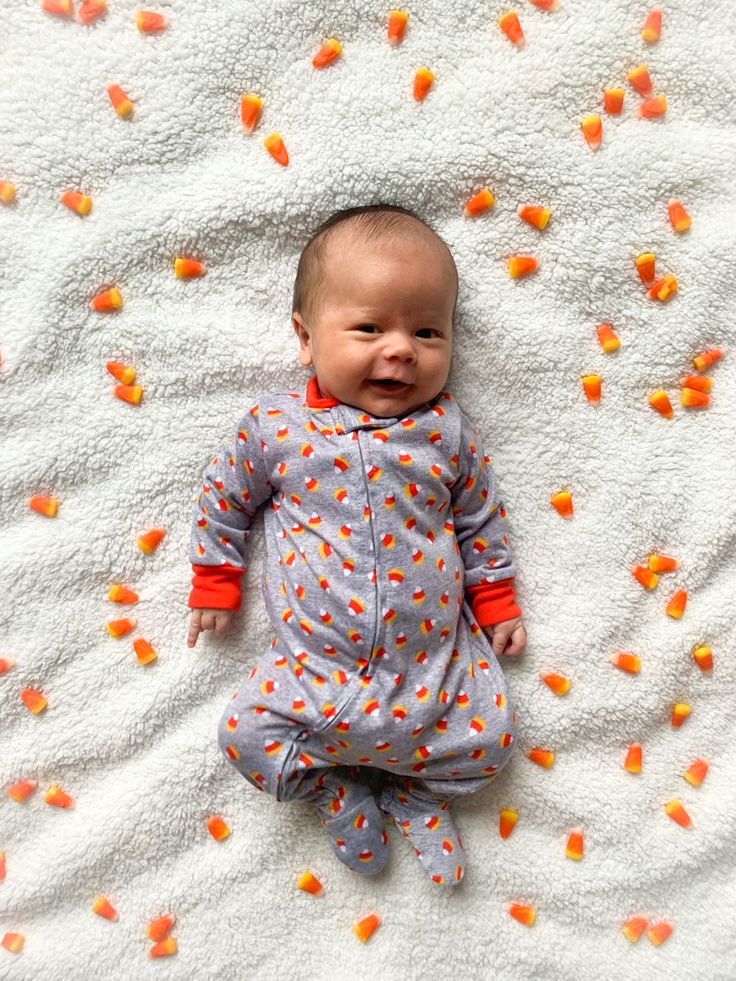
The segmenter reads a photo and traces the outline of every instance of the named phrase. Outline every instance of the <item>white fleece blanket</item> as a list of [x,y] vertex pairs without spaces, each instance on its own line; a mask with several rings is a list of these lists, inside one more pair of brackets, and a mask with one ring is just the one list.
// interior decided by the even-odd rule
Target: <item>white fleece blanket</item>
[[[498,27],[502,4],[414,0],[403,44],[392,49],[385,38],[389,4],[175,0],[148,5],[169,18],[166,31],[145,36],[135,26],[135,0],[109,0],[108,14],[88,27],[43,12],[37,0],[15,0],[4,8],[0,51],[0,179],[16,185],[16,201],[0,207],[2,446],[0,657],[17,662],[0,677],[0,842],[7,868],[0,890],[0,931],[26,937],[20,954],[0,948],[0,977],[16,979],[405,978],[535,979],[732,978],[736,975],[736,797],[734,615],[736,519],[734,320],[734,12],[730,1],[664,3],[661,41],[649,47],[639,36],[649,6],[638,0],[563,0],[554,13],[516,4],[527,42],[517,49]],[[380,201],[401,203],[423,214],[453,249],[461,280],[450,388],[487,443],[505,503],[529,641],[524,655],[504,662],[519,720],[518,752],[493,785],[454,807],[467,852],[467,879],[453,892],[434,886],[393,826],[391,863],[377,878],[361,878],[337,863],[311,804],[281,804],[252,790],[219,753],[215,729],[224,704],[273,637],[259,590],[263,540],[262,517],[253,534],[242,609],[229,636],[186,647],[190,510],[204,467],[243,409],[260,391],[302,391],[310,373],[299,365],[289,306],[298,256],[313,229],[335,209]],[[679,383],[699,351],[720,346],[709,408],[682,408]],[[649,250],[681,286],[668,304],[647,299],[633,257]],[[626,73],[643,62],[668,105],[665,117],[640,120]],[[602,147],[589,149],[579,121],[601,110],[606,86],[626,89],[622,115],[603,115]],[[144,926],[167,911],[175,915],[176,955],[152,961]],[[137,407],[116,399],[105,363],[114,360],[135,366],[144,397]],[[653,551],[676,557],[681,565],[649,592],[631,574]],[[619,926],[634,915],[674,927],[664,944],[627,940]],[[263,97],[262,119],[250,137],[240,123],[240,97],[249,91]],[[200,280],[177,280],[172,265],[177,255],[198,257],[209,270]],[[516,216],[520,203],[544,204],[553,215],[541,233]],[[534,254],[540,268],[526,279],[511,280],[505,262],[513,254]],[[92,312],[89,299],[115,284],[125,300],[117,313]],[[341,40],[343,56],[320,72],[310,60],[328,36]],[[496,206],[475,220],[463,217],[463,205],[486,185]],[[128,120],[116,116],[105,90],[114,81],[136,106]],[[81,218],[58,201],[66,189],[92,196],[92,212]],[[665,208],[679,198],[693,219],[689,232],[675,234]],[[383,923],[365,946],[352,933],[353,922],[375,911]],[[262,146],[271,131],[282,134],[291,162],[282,168]],[[425,65],[436,77],[424,102],[412,98],[413,72]],[[44,493],[60,500],[56,519],[29,510],[26,499]],[[571,678],[569,694],[558,698],[539,678],[543,668]],[[152,556],[139,551],[135,539],[155,526],[167,535]],[[626,675],[609,661],[620,650],[640,655],[641,673]],[[605,321],[621,339],[617,353],[604,354],[594,329]],[[113,582],[137,591],[138,604],[123,608],[106,598]],[[561,488],[572,492],[575,515],[566,521],[548,503]],[[129,614],[137,618],[136,632],[113,640],[105,623]],[[297,876],[309,868],[325,885],[319,898],[296,889]],[[4,789],[25,778],[39,783],[26,803],[11,801]],[[680,799],[695,827],[686,831],[664,813],[669,800]],[[44,692],[49,707],[34,716],[19,697],[30,686]],[[647,404],[654,390],[666,389],[675,413],[666,420]],[[584,831],[584,859],[566,858],[567,834],[578,825]],[[131,641],[140,635],[159,653],[154,664],[139,665]],[[635,741],[644,747],[641,774],[623,770],[626,748]],[[689,591],[682,619],[666,616],[665,605],[678,587]],[[711,765],[699,789],[681,776],[697,757]],[[497,831],[501,807],[518,811],[518,824],[507,841]],[[712,647],[714,670],[704,674],[690,655],[698,643]],[[581,375],[602,376],[600,405],[585,400]],[[221,815],[233,833],[217,843],[205,827],[210,814]],[[43,803],[54,783],[75,799],[71,810]],[[554,766],[543,770],[526,757],[534,746],[555,750]],[[119,911],[117,923],[101,919],[90,908],[101,894]],[[537,909],[532,928],[510,918],[512,901]],[[693,707],[680,729],[669,722],[677,701]]]

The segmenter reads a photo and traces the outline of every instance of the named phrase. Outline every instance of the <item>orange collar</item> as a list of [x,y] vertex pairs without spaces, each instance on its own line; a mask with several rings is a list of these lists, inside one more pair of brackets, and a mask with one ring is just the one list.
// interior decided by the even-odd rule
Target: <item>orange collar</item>
[[328,408],[336,406],[340,404],[339,399],[324,397],[319,388],[316,375],[313,375],[309,380],[306,387],[306,399],[307,405],[313,408]]

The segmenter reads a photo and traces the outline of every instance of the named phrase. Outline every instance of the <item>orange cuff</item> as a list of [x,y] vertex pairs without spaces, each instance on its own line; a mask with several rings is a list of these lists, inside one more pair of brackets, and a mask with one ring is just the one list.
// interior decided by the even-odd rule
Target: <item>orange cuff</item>
[[515,600],[514,577],[488,584],[480,584],[468,587],[466,591],[471,599],[471,606],[478,625],[484,627],[521,616],[522,612]]
[[188,608],[203,608],[239,610],[241,603],[240,577],[245,570],[226,563],[219,566],[208,566],[192,565],[192,569],[195,574],[192,580],[192,589],[188,602]]

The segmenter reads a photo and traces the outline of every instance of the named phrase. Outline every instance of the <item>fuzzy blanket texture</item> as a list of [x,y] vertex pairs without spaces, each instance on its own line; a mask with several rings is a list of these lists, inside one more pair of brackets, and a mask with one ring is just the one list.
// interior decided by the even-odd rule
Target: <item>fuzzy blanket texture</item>
[[[0,180],[15,186],[15,198],[0,206],[2,462],[0,659],[0,852],[0,936],[22,934],[22,950],[0,949],[0,979],[129,979],[434,978],[577,981],[736,977],[736,753],[734,629],[736,510],[735,228],[734,6],[664,0],[661,39],[646,44],[640,32],[651,6],[638,0],[562,0],[555,11],[517,2],[525,43],[515,45],[499,27],[503,4],[413,0],[402,43],[387,43],[388,4],[303,0],[159,0],[165,30],[141,33],[134,0],[109,0],[107,13],[89,24],[43,11],[39,0],[15,0],[4,9],[0,57]],[[467,852],[465,882],[447,891],[431,882],[394,826],[390,864],[377,878],[359,877],[336,861],[311,803],[280,804],[246,784],[216,746],[216,726],[225,703],[274,636],[260,593],[263,520],[254,525],[241,609],[228,636],[203,635],[194,651],[185,646],[191,572],[187,558],[193,500],[209,458],[251,400],[264,391],[303,391],[307,380],[290,320],[292,285],[300,252],[316,225],[336,209],[381,201],[403,204],[424,216],[454,252],[461,282],[449,389],[483,436],[504,499],[529,643],[520,658],[504,660],[519,724],[516,753],[492,786],[453,806]],[[680,287],[666,303],[649,298],[633,261],[648,251]],[[178,952],[152,960],[145,925],[170,911]],[[626,77],[644,63],[667,113],[640,119],[641,96]],[[136,367],[140,405],[116,398],[109,360]],[[627,939],[620,926],[636,916],[673,927],[664,943]],[[680,379],[695,374],[714,379],[707,407],[682,406]],[[648,590],[631,573],[654,552],[678,559]],[[241,125],[241,96],[261,96],[262,116],[251,135]],[[543,231],[521,220],[516,209],[527,202],[551,209]],[[344,46],[339,59],[318,70],[311,58],[331,36]],[[173,274],[176,256],[200,259],[207,274],[187,280]],[[481,216],[465,217],[463,206],[484,186],[496,200]],[[89,302],[110,286],[120,289],[123,307],[98,313]],[[602,116],[602,146],[591,150],[580,124],[591,113]],[[506,269],[511,255],[534,255],[538,270],[517,280]],[[670,198],[682,202],[693,226],[678,234],[667,217]],[[92,211],[80,216],[59,201],[69,189],[92,197]],[[106,91],[115,82],[131,98],[133,114],[118,116]],[[435,74],[426,99],[413,98],[413,75],[424,65]],[[274,131],[284,138],[288,167],[271,158],[262,140]],[[324,884],[319,897],[296,889],[297,876],[309,868]],[[382,924],[364,945],[351,926],[372,912]],[[161,527],[166,537],[150,556],[136,545],[140,534]],[[572,493],[574,515],[564,519],[549,502],[562,489]],[[625,89],[621,114],[603,111],[605,88]],[[568,694],[556,695],[539,676],[546,670],[570,679]],[[27,506],[35,494],[59,499],[56,518]],[[619,670],[610,659],[621,651],[641,658],[637,675]],[[157,651],[153,663],[140,664],[131,642],[141,636]],[[139,594],[133,607],[108,600],[113,583]],[[700,787],[682,778],[696,758],[710,765]],[[601,376],[601,402],[587,400],[580,377]],[[585,835],[581,861],[565,856],[571,829]],[[604,352],[595,328],[609,323],[621,346]],[[502,807],[520,815],[510,838],[498,834]],[[114,639],[105,624],[130,615],[135,631]],[[511,902],[535,908],[532,927],[509,916]],[[24,803],[4,791],[24,779],[38,784]],[[692,358],[716,347],[723,358],[699,373]],[[535,765],[526,754],[535,747],[555,751],[551,768]],[[113,923],[91,911],[99,895],[119,911]],[[31,687],[49,703],[36,715],[20,697]],[[72,797],[70,809],[43,802],[53,785]],[[633,743],[643,747],[640,774],[622,765]],[[232,832],[217,842],[205,823],[216,813]],[[673,405],[668,419],[648,402],[662,388]],[[680,619],[664,610],[678,589],[688,593]],[[676,824],[664,808],[679,800],[693,827]],[[679,728],[670,721],[677,702],[693,709]],[[692,651],[710,646],[712,669],[700,668]]]

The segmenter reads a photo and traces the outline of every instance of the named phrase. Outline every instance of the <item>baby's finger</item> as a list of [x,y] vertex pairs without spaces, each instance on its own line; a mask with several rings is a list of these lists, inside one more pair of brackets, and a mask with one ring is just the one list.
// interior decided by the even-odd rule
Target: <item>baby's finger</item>
[[187,637],[187,643],[190,648],[196,645],[197,639],[199,634],[203,629],[200,622],[201,618],[201,615],[196,617],[193,615],[189,625]]

